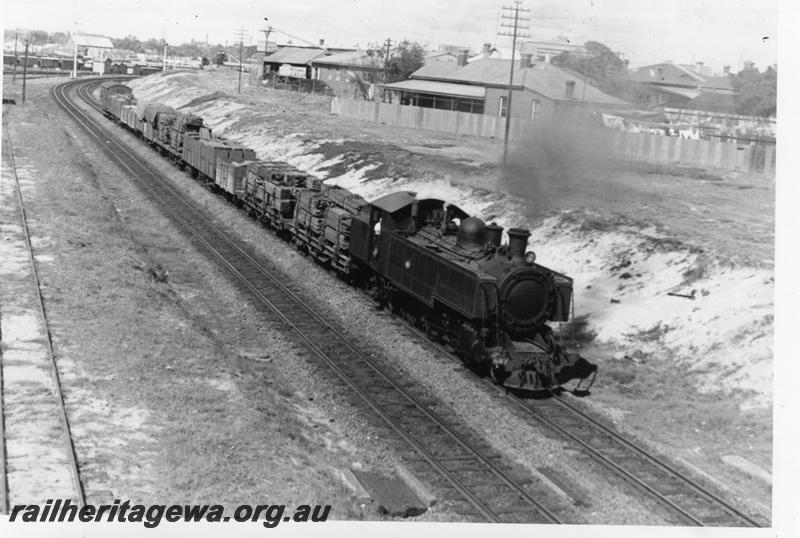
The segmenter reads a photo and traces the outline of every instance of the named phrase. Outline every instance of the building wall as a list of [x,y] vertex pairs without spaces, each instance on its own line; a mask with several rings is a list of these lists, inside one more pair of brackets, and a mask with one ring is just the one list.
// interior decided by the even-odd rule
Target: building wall
[[[528,120],[532,119],[532,107],[534,101],[538,101],[536,119],[551,118],[555,109],[553,101],[541,95],[529,90],[513,90],[511,106],[511,117],[522,118]],[[500,98],[508,95],[507,89],[495,88],[487,88],[484,115],[500,116]]]

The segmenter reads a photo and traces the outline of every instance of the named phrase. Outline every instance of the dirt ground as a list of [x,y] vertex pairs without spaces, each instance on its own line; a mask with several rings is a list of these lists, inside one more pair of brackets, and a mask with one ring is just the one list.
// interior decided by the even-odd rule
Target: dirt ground
[[[241,342],[250,339],[254,346],[273,346],[291,356],[291,347],[273,327],[240,327],[235,321],[253,315],[231,291],[217,291],[225,280],[214,267],[184,248],[136,191],[115,180],[119,172],[94,162],[96,151],[67,124],[43,137],[32,136],[57,115],[43,84],[32,86],[31,115],[11,126],[23,164],[44,180],[32,201],[47,252],[55,256],[54,267],[43,273],[54,293],[54,313],[63,325],[55,332],[78,387],[76,398],[94,402],[72,409],[84,418],[84,449],[98,455],[98,484],[114,485],[114,494],[145,499],[185,495],[188,490],[222,495],[245,503],[266,484],[283,499],[338,499],[342,517],[360,517],[360,510],[326,470],[370,457],[353,447],[322,451],[320,447],[344,447],[352,429],[308,419],[329,416],[312,402],[294,377],[278,365],[241,359]],[[494,201],[494,210],[523,218],[532,227],[566,210],[604,226],[627,225],[656,230],[664,237],[726,264],[772,270],[774,254],[774,181],[765,177],[678,168],[636,167],[600,160],[576,147],[566,149],[582,156],[577,165],[560,154],[539,155],[539,166],[533,168],[525,151],[514,147],[511,167],[498,165],[501,141],[415,131],[330,116],[327,99],[247,85],[238,97],[232,75],[182,75],[180,101],[203,110],[217,122],[217,129],[277,158],[305,159],[331,177],[359,172],[355,180],[368,189],[372,179],[413,177],[418,184],[432,183]],[[770,513],[771,484],[725,462],[723,456],[735,455],[771,470],[772,435],[771,406],[743,407],[748,391],[700,393],[689,372],[629,356],[628,349],[579,334],[581,352],[599,362],[604,373],[588,403],[627,431],[716,480],[764,514]],[[175,97],[174,86],[149,91],[151,99]],[[238,119],[235,108],[258,107],[259,117]],[[254,459],[250,455],[277,438],[281,446]],[[125,461],[110,473],[103,465],[119,455],[121,445]],[[219,420],[232,414],[243,417],[233,423]],[[88,221],[75,207],[87,207]],[[219,310],[212,319],[199,313]],[[96,429],[110,435],[105,443]],[[56,173],[61,166],[74,173]],[[234,104],[219,107],[218,99]]]

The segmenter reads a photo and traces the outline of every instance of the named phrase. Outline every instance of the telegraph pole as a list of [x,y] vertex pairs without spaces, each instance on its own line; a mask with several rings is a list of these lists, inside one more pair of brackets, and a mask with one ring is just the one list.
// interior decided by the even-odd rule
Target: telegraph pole
[[162,72],[166,72],[167,66],[167,44],[165,41],[164,45],[163,60]]
[[[383,84],[388,84],[388,65],[390,54],[391,43],[391,39],[387,37],[386,43],[385,41],[386,51],[384,63],[384,71]],[[382,98],[383,102],[386,102],[386,95],[387,93],[385,87],[382,92]]]
[[[511,64],[508,88],[506,114],[504,141],[503,164],[507,162],[509,138],[511,116],[511,112],[513,81],[516,53],[516,45],[518,37],[530,37],[530,34],[526,32],[520,33],[520,29],[526,30],[530,28],[530,25],[520,26],[520,22],[530,22],[530,9],[521,7],[522,0],[514,0],[514,6],[504,6],[502,9],[507,12],[513,12],[513,16],[505,14],[501,15],[501,27],[512,28],[512,32],[498,32],[498,35],[513,36]],[[513,19],[513,23],[509,22]]]
[[384,66],[384,79],[383,81],[385,85],[388,81],[388,64],[389,60],[391,43],[391,39],[388,37],[385,43],[386,48],[386,52]]
[[247,33],[244,28],[240,27],[236,32],[236,36],[239,42],[239,55],[238,62],[239,60],[238,87],[238,93],[241,93],[241,89],[242,69],[243,65],[242,61],[243,51],[243,42],[245,37]]
[[12,79],[12,83],[15,83],[16,77],[16,68],[18,60],[17,50],[17,46],[19,30],[15,34],[15,39],[14,58],[15,58],[14,62]]
[[22,103],[25,104],[26,92],[26,80],[28,60],[28,53],[29,43],[26,38],[25,45],[24,61],[23,70],[22,93]]

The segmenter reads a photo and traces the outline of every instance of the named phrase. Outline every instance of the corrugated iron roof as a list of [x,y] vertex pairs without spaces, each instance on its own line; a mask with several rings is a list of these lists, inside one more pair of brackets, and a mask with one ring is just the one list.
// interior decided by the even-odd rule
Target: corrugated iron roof
[[73,37],[78,46],[98,48],[114,48],[113,43],[109,37],[95,34],[74,33]]
[[664,63],[645,66],[639,68],[631,74],[631,79],[637,81],[663,84],[680,85],[696,87],[703,81],[703,77],[686,69],[680,67],[672,63],[666,62]]
[[717,89],[733,91],[733,87],[728,76],[712,76],[699,74],[679,65],[668,62],[644,66],[639,68],[631,74],[631,79],[636,81],[660,85],[666,85],[710,89]]
[[360,67],[383,68],[383,58],[375,55],[370,56],[365,50],[358,50],[354,51],[342,52],[315,58],[312,62],[315,66],[322,65],[329,65],[343,67]]
[[702,91],[700,89],[684,88],[663,86],[659,86],[657,89],[662,92],[669,93],[688,98],[689,99],[694,99],[701,95]]
[[[551,99],[559,101],[577,101],[616,106],[628,106],[629,103],[605,93],[596,87],[590,84],[579,74],[569,70],[558,67],[548,63],[541,63],[533,67],[520,70],[523,78],[523,84],[526,88],[541,94]],[[572,99],[566,96],[567,81],[574,81],[575,85]]]
[[[529,68],[517,68],[514,72],[513,86],[531,90],[553,100],[562,101],[583,101],[611,105],[629,105],[626,102],[606,94],[585,81],[579,74],[544,62],[538,62]],[[424,66],[410,75],[410,79],[415,80],[423,79],[445,82],[498,87],[507,87],[509,78],[511,60],[491,58],[485,58],[463,66],[457,64],[433,62]],[[569,99],[566,95],[566,84],[570,79],[576,82],[573,98]]]
[[466,98],[481,99],[485,98],[486,90],[484,86],[477,86],[471,85],[412,79],[389,84],[381,85],[385,88],[391,90],[415,92]]
[[283,47],[276,52],[264,58],[266,63],[301,65],[307,65],[313,60],[325,55],[325,50],[321,48],[291,47]]

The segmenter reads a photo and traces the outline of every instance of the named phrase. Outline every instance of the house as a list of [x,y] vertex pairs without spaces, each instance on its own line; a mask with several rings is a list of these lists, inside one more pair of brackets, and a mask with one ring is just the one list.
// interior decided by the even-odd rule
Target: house
[[70,53],[72,53],[77,43],[77,54],[85,57],[89,57],[94,61],[104,62],[114,48],[111,38],[102,35],[81,33],[72,33],[64,48]]
[[631,80],[647,85],[649,106],[672,108],[700,110],[715,112],[731,113],[735,111],[734,92],[727,68],[722,76],[713,76],[708,69],[699,64],[695,69],[669,62],[639,67],[631,73]]
[[531,54],[534,62],[543,62],[550,63],[552,59],[562,53],[568,53],[574,56],[586,56],[588,53],[584,46],[571,43],[566,37],[560,36],[555,40],[527,41],[523,43],[520,50],[524,54]]
[[450,52],[446,51],[425,51],[423,62],[426,64],[430,62],[437,61],[447,62],[454,63],[457,61],[457,53]]
[[320,56],[310,61],[312,72],[312,77],[328,86],[335,95],[346,97],[374,98],[374,85],[385,81],[385,60],[378,52],[363,50],[351,50],[353,51],[342,52]]
[[[523,42],[519,45],[517,50],[513,55],[518,58],[523,54],[529,54],[532,58],[532,62],[541,62],[550,63],[553,58],[564,52],[569,53],[574,56],[585,56],[589,53],[583,45],[577,45],[570,43],[568,38],[560,37],[554,40],[532,41],[527,41]],[[486,58],[512,59],[512,47],[502,47],[494,46],[490,43],[484,43],[481,51],[476,55],[470,57],[467,61],[471,62]]]
[[[410,75],[409,80],[383,85],[384,89],[397,97],[402,104],[504,117],[508,112],[508,88],[511,65],[511,59],[483,58],[467,63],[466,53],[462,52],[455,64],[444,62],[431,62]],[[543,62],[533,62],[531,54],[522,54],[514,70],[510,116],[534,120],[548,120],[579,121],[595,112],[629,108],[631,104],[604,93],[590,84],[578,73]]]
[[312,47],[286,46],[279,49],[275,52],[265,57],[263,62],[264,68],[264,76],[277,75],[291,78],[304,79],[312,79],[311,66],[311,62],[315,59],[326,55],[326,49],[322,47]]

